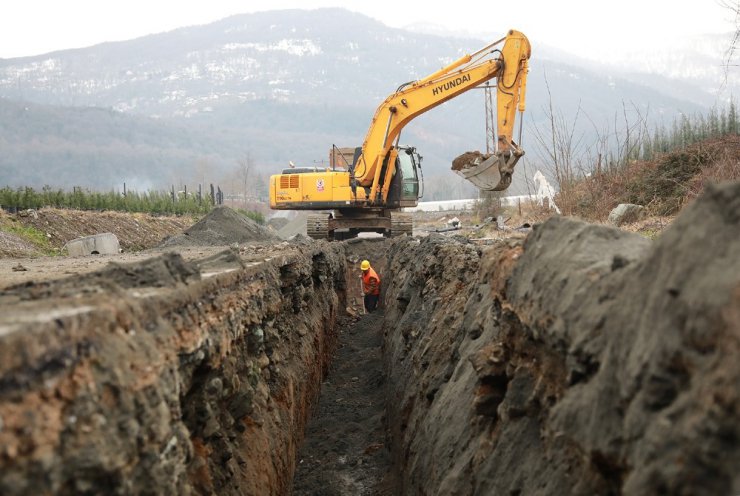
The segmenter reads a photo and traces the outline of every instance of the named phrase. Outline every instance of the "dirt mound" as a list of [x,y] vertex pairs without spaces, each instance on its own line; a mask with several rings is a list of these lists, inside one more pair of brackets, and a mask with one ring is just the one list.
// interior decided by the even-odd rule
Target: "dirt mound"
[[398,469],[404,494],[736,494],[740,481],[737,469],[740,458],[740,360],[740,183],[708,188],[705,194],[681,215],[656,242],[623,231],[556,217],[537,227],[523,245],[512,241],[484,250],[438,237],[396,241],[389,255],[385,318],[388,422],[394,465]]
[[187,216],[180,217],[172,216],[166,217],[140,213],[84,211],[69,209],[44,208],[37,210],[26,210],[13,214],[0,213],[0,232],[5,231],[1,236],[6,239],[13,234],[11,227],[19,228],[43,240],[43,245],[35,246],[27,241],[22,245],[14,243],[11,249],[5,250],[6,242],[0,241],[0,258],[11,257],[28,257],[60,250],[67,242],[80,237],[109,232],[115,234],[118,239],[123,252],[139,251],[155,247],[167,237],[179,233],[193,224],[194,220]]
[[214,246],[262,242],[270,242],[279,241],[278,237],[252,220],[227,207],[217,207],[202,219],[181,234],[173,236],[165,240],[160,246],[164,247],[187,246]]
[[289,223],[289,219],[282,217],[274,217],[269,219],[267,223],[268,227],[274,229],[272,230],[278,231],[284,227],[285,225]]
[[673,216],[703,193],[707,185],[740,180],[740,135],[729,135],[719,138],[711,139],[688,146],[684,149],[663,154],[650,161],[637,161],[617,170],[596,171],[589,177],[577,182],[563,185],[555,201],[565,215],[572,215],[591,220],[606,220],[611,210],[621,203],[631,203],[645,206],[651,216]]
[[277,235],[282,239],[290,239],[297,235],[307,236],[307,218],[306,214],[300,213],[287,223],[280,228],[277,232]]
[[25,283],[7,287],[1,292],[4,297],[12,296],[21,301],[44,300],[53,297],[72,296],[80,292],[83,287],[86,294],[101,293],[116,293],[123,289],[150,287],[155,288],[173,286],[179,283],[186,284],[200,279],[199,265],[184,260],[181,255],[174,253],[167,253],[160,256],[133,263],[123,263],[111,262],[104,268],[72,278],[32,283]]

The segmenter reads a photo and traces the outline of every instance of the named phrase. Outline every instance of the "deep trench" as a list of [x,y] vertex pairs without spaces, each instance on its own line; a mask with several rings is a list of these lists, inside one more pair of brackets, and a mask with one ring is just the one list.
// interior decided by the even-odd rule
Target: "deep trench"
[[[229,495],[552,494],[735,494],[740,486],[740,387],[740,184],[710,189],[655,242],[619,230],[563,218],[549,219],[524,239],[508,239],[488,248],[441,236],[416,239],[308,243],[222,254],[193,265],[174,254],[57,283],[19,285],[0,294],[0,494],[210,494]],[[359,262],[368,257],[383,279],[382,309],[364,316],[359,303]]]
[[397,494],[389,477],[389,459],[383,425],[385,406],[385,379],[382,367],[381,347],[382,341],[382,309],[357,319],[346,319],[340,325],[339,344],[321,388],[321,395],[315,411],[307,426],[304,443],[299,453],[293,487],[293,496],[385,495]]
[[385,433],[386,384],[382,351],[384,310],[383,303],[374,313],[366,313],[363,308],[359,266],[360,260],[369,259],[382,278],[385,274],[388,243],[381,238],[359,239],[344,243],[347,264],[345,272],[345,297],[348,313],[338,320],[336,349],[323,373],[320,395],[306,428],[304,441],[297,457],[292,492],[294,496],[374,495],[379,496],[397,494],[390,466],[390,456]]

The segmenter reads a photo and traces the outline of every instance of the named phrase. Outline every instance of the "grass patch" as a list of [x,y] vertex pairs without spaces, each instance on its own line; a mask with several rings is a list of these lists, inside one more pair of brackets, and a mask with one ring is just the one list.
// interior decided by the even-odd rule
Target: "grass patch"
[[14,235],[33,245],[41,255],[49,256],[60,255],[61,251],[53,246],[44,232],[32,226],[25,226],[17,224],[15,221],[9,221],[0,219],[0,230],[7,233]]
[[655,240],[659,238],[662,233],[660,230],[656,229],[644,229],[646,230],[639,231],[636,233],[646,238],[654,241]]
[[240,208],[235,210],[245,217],[249,218],[255,222],[260,225],[265,225],[265,219],[264,215],[260,212]]

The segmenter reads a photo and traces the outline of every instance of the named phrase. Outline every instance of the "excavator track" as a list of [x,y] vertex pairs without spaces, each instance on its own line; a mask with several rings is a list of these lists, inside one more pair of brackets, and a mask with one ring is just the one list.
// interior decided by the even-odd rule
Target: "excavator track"
[[391,213],[391,230],[390,237],[396,237],[406,235],[412,236],[413,226],[413,218],[411,214],[399,213]]
[[328,227],[329,221],[327,215],[324,214],[320,215],[309,215],[307,219],[307,236],[313,239],[322,239],[326,240],[330,239],[329,226]]

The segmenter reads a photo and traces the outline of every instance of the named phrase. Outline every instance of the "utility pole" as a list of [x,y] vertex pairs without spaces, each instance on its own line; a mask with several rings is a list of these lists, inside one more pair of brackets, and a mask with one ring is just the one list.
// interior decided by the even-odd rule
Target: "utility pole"
[[484,88],[485,109],[486,127],[486,153],[489,154],[494,153],[496,142],[496,128],[495,124],[496,122],[494,114],[495,108],[493,101],[494,98],[493,93],[493,89],[487,81]]
[[[490,155],[494,153],[496,149],[496,120],[494,100],[493,88],[486,82],[484,89],[485,112],[486,126],[486,154]],[[490,209],[490,203],[500,196],[496,192],[482,191],[478,190],[478,194],[479,200],[482,200],[488,204],[486,209]]]

